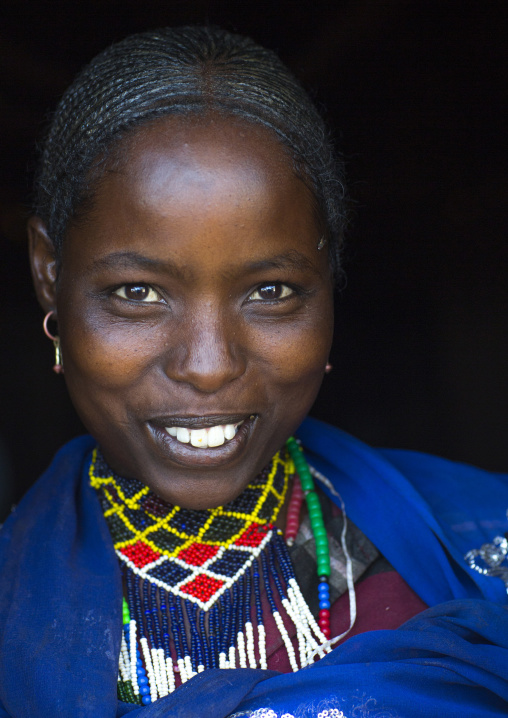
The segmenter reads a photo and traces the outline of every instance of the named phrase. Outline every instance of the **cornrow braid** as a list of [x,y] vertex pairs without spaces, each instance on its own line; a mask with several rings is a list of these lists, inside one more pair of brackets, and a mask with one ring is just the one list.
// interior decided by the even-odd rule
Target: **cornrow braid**
[[338,271],[345,215],[345,196],[342,166],[336,157],[323,121],[307,94],[274,53],[255,44],[251,39],[224,31],[215,27],[183,27],[162,29],[130,36],[99,54],[84,68],[64,94],[56,110],[43,146],[35,184],[34,212],[44,220],[59,258],[68,224],[85,209],[107,158],[125,135],[142,124],[170,114],[193,114],[214,111],[241,117],[263,125],[275,133],[288,150],[296,170],[312,190],[328,237],[332,269]]

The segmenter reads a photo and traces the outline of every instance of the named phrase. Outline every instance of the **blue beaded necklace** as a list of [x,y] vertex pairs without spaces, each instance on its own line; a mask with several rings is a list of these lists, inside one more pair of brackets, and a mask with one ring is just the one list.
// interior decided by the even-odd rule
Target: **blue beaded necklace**
[[[95,450],[90,467],[90,484],[96,489],[121,567],[124,582],[123,633],[119,663],[118,696],[125,702],[147,705],[171,692],[198,673],[211,668],[267,667],[266,634],[261,596],[262,587],[294,672],[329,650],[326,634],[314,619],[298,587],[286,544],[274,523],[285,499],[289,478],[295,470],[293,458],[285,451],[276,455],[269,466],[251,482],[239,497],[226,506],[203,511],[191,511],[167,504],[139,481],[123,479],[110,470],[100,452]],[[277,605],[281,605],[296,628],[296,653]],[[320,608],[326,596],[320,585]]]

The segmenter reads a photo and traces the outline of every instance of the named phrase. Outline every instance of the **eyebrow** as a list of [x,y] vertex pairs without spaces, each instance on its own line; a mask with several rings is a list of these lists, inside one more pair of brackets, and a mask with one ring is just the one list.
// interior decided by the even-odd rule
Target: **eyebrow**
[[92,271],[104,269],[142,269],[168,273],[178,278],[183,278],[184,274],[177,266],[170,262],[151,258],[133,251],[119,251],[107,255],[107,256],[96,259],[91,263],[90,268]]
[[[286,253],[281,254],[265,259],[249,263],[243,267],[241,271],[247,273],[253,273],[264,270],[275,269],[283,271],[311,271],[316,274],[320,274],[319,270],[312,261],[308,257],[297,250],[291,250]],[[235,269],[230,272],[226,271],[224,276],[229,276],[237,273]]]
[[[119,251],[94,260],[89,267],[93,271],[104,269],[141,269],[167,273],[179,279],[185,279],[188,273],[169,261],[164,261],[148,257],[133,251]],[[284,271],[311,271],[316,274],[320,274],[319,270],[309,258],[297,250],[291,250],[286,253],[280,254],[273,257],[252,262],[239,268],[225,269],[223,276],[227,278],[233,278],[240,274],[248,274],[273,269]]]

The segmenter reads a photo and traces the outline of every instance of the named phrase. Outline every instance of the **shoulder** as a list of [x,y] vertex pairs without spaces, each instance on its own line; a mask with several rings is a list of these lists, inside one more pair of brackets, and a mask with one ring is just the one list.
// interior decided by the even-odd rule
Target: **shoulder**
[[80,482],[84,463],[95,445],[94,439],[89,436],[82,436],[74,439],[66,444],[58,451],[47,469],[23,497],[19,504],[15,506],[0,530],[0,550],[12,540],[13,534],[28,531],[33,523],[40,522],[43,515],[47,512],[52,514],[54,519],[59,512],[59,506],[74,501],[76,494],[76,488]]
[[493,507],[499,505],[499,500],[505,497],[508,505],[508,473],[494,473],[463,463],[415,451],[372,447],[338,428],[312,418],[307,418],[298,431],[298,435],[305,447],[312,453],[322,458],[346,474],[352,471],[360,471],[365,478],[389,480],[392,485],[402,487],[406,484],[413,486],[416,491],[430,499],[449,496],[455,502],[459,499],[475,501],[475,496],[482,497],[482,505],[488,504],[490,499]]
[[[417,592],[430,605],[455,598],[482,597],[506,603],[506,589],[504,583],[490,573],[474,570],[465,557],[470,551],[478,551],[504,535],[508,528],[508,475],[493,473],[464,464],[412,451],[373,448],[340,430],[314,419],[307,419],[297,432],[311,463],[330,480],[334,490],[340,493],[350,517],[384,554]],[[506,560],[506,576],[508,582],[508,564]]]

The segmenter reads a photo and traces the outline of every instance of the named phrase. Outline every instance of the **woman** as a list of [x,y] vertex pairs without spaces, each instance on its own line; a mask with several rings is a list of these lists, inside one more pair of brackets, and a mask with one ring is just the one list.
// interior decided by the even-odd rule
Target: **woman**
[[[38,298],[45,313],[44,328],[55,344],[55,370],[63,373],[75,407],[91,435],[69,443],[5,524],[1,538],[0,649],[0,701],[5,716],[224,716],[503,715],[508,702],[506,588],[498,576],[505,544],[497,541],[498,566],[485,568],[478,555],[463,556],[506,530],[507,484],[505,478],[408,452],[376,451],[317,421],[305,420],[326,371],[332,332],[333,274],[338,271],[343,219],[343,183],[321,120],[305,94],[273,54],[242,38],[214,29],[188,28],[141,34],[111,47],[86,67],[61,100],[47,138],[38,175],[36,212],[29,223],[31,263]],[[348,528],[343,505],[357,527]],[[297,430],[304,454],[291,436]],[[359,633],[335,650],[340,639]]]

